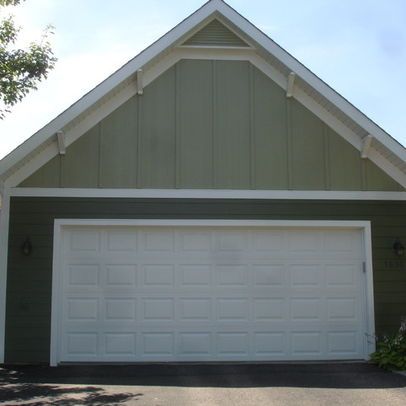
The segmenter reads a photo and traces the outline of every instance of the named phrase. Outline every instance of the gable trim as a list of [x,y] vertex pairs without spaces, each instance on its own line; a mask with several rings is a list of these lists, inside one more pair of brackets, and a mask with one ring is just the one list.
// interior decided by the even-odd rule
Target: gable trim
[[232,199],[291,200],[371,200],[406,201],[406,192],[354,191],[297,190],[299,191],[287,190],[253,190],[219,189],[135,189],[67,188],[28,188],[20,187],[9,189],[9,196],[22,197],[73,197],[96,198],[143,198],[188,199]]

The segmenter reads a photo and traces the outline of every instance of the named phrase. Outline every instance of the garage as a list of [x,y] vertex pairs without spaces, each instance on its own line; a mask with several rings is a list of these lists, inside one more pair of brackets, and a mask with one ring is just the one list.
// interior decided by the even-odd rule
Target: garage
[[124,220],[55,220],[52,311],[51,365],[67,362],[255,361],[313,360],[337,360],[364,359],[368,351],[367,333],[371,322],[370,278],[366,263],[365,227],[349,222],[260,221]]

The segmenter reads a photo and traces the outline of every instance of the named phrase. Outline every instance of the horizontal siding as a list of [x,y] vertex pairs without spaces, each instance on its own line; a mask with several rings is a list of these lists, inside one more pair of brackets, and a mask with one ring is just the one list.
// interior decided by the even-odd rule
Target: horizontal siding
[[[135,219],[139,218],[194,219],[238,219],[367,220],[372,222],[375,303],[376,309],[376,329],[378,333],[392,332],[398,327],[401,316],[406,316],[406,260],[399,261],[394,255],[391,249],[395,236],[406,242],[406,202],[358,201],[301,201],[233,200],[149,199],[33,198],[13,197],[11,201],[9,255],[8,262],[6,336],[6,362],[49,362],[49,357],[53,224],[55,218],[111,218]],[[22,256],[20,246],[28,235],[33,243],[32,255],[27,257]]]
[[293,190],[358,190],[394,191],[403,190],[399,185],[370,161],[360,159],[361,153],[294,99],[287,99],[285,91],[247,61],[182,60],[144,88],[143,96],[134,96],[67,148],[66,155],[56,157],[19,185],[26,187],[159,188],[244,189]]

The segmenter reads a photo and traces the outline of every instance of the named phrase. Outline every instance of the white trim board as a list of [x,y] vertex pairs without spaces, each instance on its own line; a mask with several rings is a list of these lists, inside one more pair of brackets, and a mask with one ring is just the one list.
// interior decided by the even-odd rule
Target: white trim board
[[10,197],[9,190],[5,189],[2,193],[1,200],[2,205],[0,212],[0,364],[4,362],[5,329],[6,315],[6,303],[7,271],[8,249],[9,214],[10,208]]
[[220,190],[208,189],[87,189],[65,188],[12,188],[8,190],[10,196],[31,197],[66,197],[99,198],[164,198],[179,199],[183,198],[188,199],[263,199],[270,200],[274,199],[295,200],[373,200],[406,201],[406,192],[355,191],[313,191],[271,190],[238,190],[224,189]]
[[[253,25],[224,2],[220,0],[210,0],[198,10],[132,60],[125,65],[29,139],[9,155],[0,161],[0,177],[4,176],[9,177],[8,171],[19,167],[29,154],[45,143],[59,131],[66,127],[83,113],[88,111],[97,103],[109,95],[114,101],[113,105],[119,105],[136,92],[135,80],[131,81],[130,90],[124,91],[130,86],[127,86],[115,95],[113,91],[134,76],[137,71],[156,62],[156,67],[161,64],[159,57],[182,41],[194,30],[216,18],[228,25],[232,24],[245,39],[259,48],[270,54],[282,63],[288,71],[293,72],[316,91],[328,100],[388,149],[395,159],[406,161],[406,149],[310,71]],[[46,146],[47,153],[41,153],[27,165],[21,168],[20,176],[16,176],[12,182],[7,179],[7,186],[16,186],[22,180],[39,168],[33,164],[34,160],[41,166],[54,156],[58,152],[55,145]],[[394,164],[389,159],[375,151],[369,158],[403,186],[406,187],[406,173]],[[346,135],[348,131],[338,131],[346,140],[353,139],[351,143],[361,150],[361,138]],[[108,114],[109,108],[102,106],[99,111],[92,112],[92,117],[100,119]],[[330,113],[329,124],[335,130],[339,127],[346,127]],[[303,103],[306,96],[295,90],[295,97]],[[82,135],[86,125],[76,127],[77,136]],[[204,49],[183,49],[184,52],[204,52]],[[325,110],[319,107],[310,110],[314,113],[319,111],[326,116]],[[243,49],[233,51],[243,53]],[[282,87],[286,87],[286,77]],[[307,96],[309,104],[312,98]],[[221,50],[216,51],[229,52],[225,49]],[[259,58],[251,49],[252,54]],[[85,123],[91,122],[85,119]]]
[[366,312],[365,316],[366,330],[364,341],[364,352],[365,360],[369,359],[369,354],[375,351],[375,341],[368,338],[374,336],[375,332],[373,278],[371,239],[371,226],[369,221],[318,221],[296,220],[177,220],[155,219],[130,220],[122,219],[113,220],[107,219],[55,219],[54,224],[54,230],[52,282],[51,338],[50,351],[50,366],[57,366],[59,361],[60,327],[60,317],[57,293],[61,282],[60,273],[62,233],[65,226],[131,226],[154,227],[194,227],[198,226],[205,227],[246,227],[255,228],[260,227],[322,229],[358,229],[362,231],[364,243],[365,281]]

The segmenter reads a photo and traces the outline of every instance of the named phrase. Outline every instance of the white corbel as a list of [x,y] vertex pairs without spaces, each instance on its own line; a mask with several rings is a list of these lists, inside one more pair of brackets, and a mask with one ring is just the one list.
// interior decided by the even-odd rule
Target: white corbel
[[362,144],[361,157],[363,159],[367,159],[368,157],[370,148],[372,143],[373,137],[372,135],[368,134],[363,140]]
[[58,150],[60,155],[65,155],[66,151],[65,134],[63,131],[57,131],[56,135],[57,135]]
[[142,95],[143,93],[143,71],[142,69],[138,69],[136,73],[137,92],[138,95]]
[[297,75],[293,72],[291,72],[288,77],[287,87],[286,92],[286,97],[289,98],[293,97],[294,88],[296,76]]

